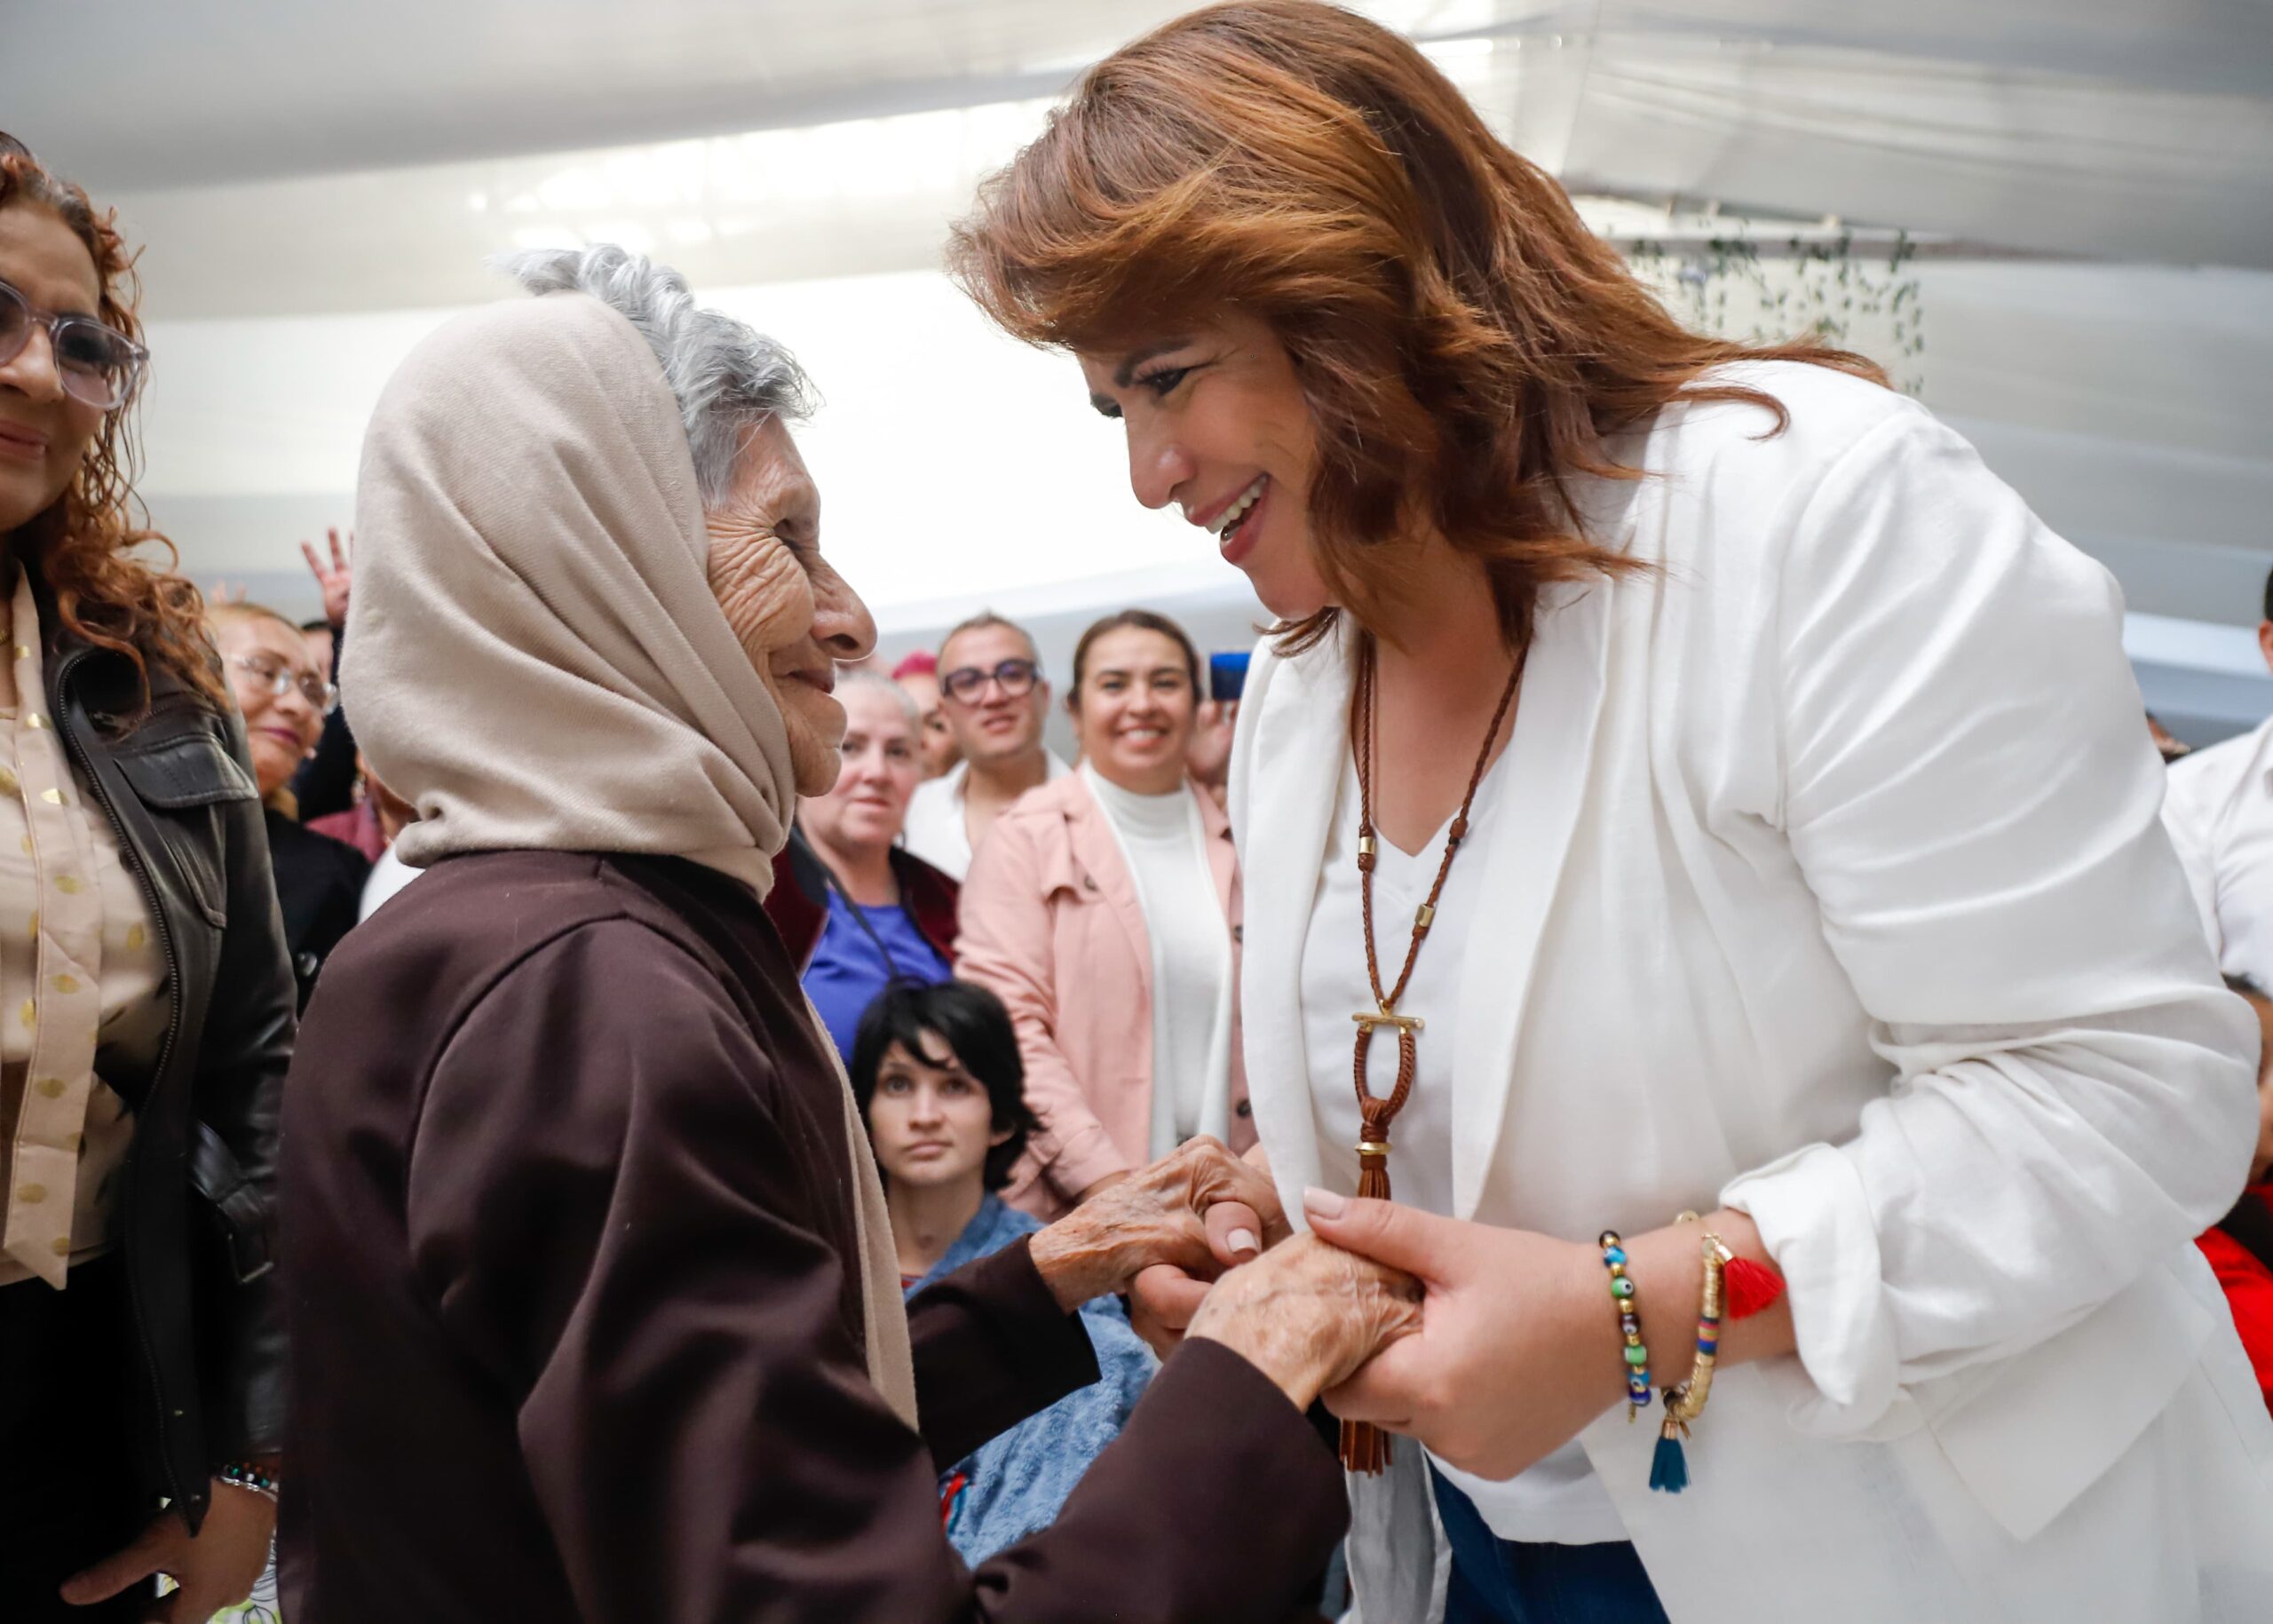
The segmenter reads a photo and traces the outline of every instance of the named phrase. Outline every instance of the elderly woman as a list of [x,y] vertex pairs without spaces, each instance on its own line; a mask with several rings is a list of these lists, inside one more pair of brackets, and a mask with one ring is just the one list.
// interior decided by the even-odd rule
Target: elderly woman
[[818,496],[788,432],[804,386],[786,353],[691,300],[680,279],[612,249],[522,260],[535,298],[462,316],[418,346],[384,392],[368,432],[359,503],[362,551],[344,677],[372,766],[419,811],[400,844],[425,876],[348,938],[311,1007],[287,1129],[285,1275],[297,1346],[284,1536],[288,1614],[332,1623],[525,1618],[648,1624],[757,1619],[1044,1620],[1093,1615],[1101,1596],[1147,1620],[1279,1620],[1343,1526],[1341,1478],[1303,1410],[1414,1320],[1404,1279],[1316,1243],[1227,1279],[1123,1433],[1047,1531],[969,1573],[941,1535],[937,1470],[1098,1374],[1076,1309],[1152,1264],[1218,1257],[1200,1208],[1232,1198],[1269,1237],[1286,1233],[1266,1184],[1212,1142],[1142,1171],[1090,1212],[1002,1249],[902,1305],[889,1216],[851,1094],[763,907],[795,796],[828,789],[844,725],[833,667],[870,650],[867,612],[820,555]]
[[245,725],[257,787],[261,793],[274,882],[301,1005],[305,1004],[324,962],[360,916],[360,897],[371,864],[360,852],[340,840],[306,827],[297,818],[289,785],[316,743],[335,695],[298,627],[273,610],[249,602],[210,605],[206,615]]
[[1318,1232],[1425,1279],[1425,1326],[1331,1396],[1361,1488],[1350,1557],[1367,1620],[1428,1620],[1434,1577],[1454,1620],[2261,1619],[2273,1588],[2273,1437],[2214,1280],[2188,1240],[2234,1200],[2252,1143],[2253,1023],[2217,979],[2157,814],[2163,788],[2120,644],[2120,596],[1952,433],[1858,359],[1808,344],[1755,350],[1686,332],[1413,44],[1337,6],[1263,0],[1199,11],[1106,58],[985,198],[957,250],[965,281],[1015,333],[1074,351],[1090,404],[1125,436],[1129,482],[1146,506],[1177,505],[1281,622],[1246,685],[1230,788],[1246,889],[1242,1014],[1255,1122],[1272,1170]]
[[897,982],[937,983],[952,974],[957,932],[957,883],[899,845],[908,805],[919,780],[922,719],[915,700],[895,682],[873,672],[848,672],[838,679],[837,698],[846,715],[837,780],[828,793],[800,801],[796,832],[776,861],[766,907],[793,958],[802,966],[804,985],[841,1056],[849,1060],[862,1015],[883,987]]

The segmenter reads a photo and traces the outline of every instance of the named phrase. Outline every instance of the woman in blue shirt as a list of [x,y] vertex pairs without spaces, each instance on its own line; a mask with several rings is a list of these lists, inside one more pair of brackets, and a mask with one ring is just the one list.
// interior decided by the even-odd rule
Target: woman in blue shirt
[[799,803],[796,836],[776,862],[775,883],[765,906],[803,969],[803,981],[841,1054],[849,1059],[862,1014],[885,986],[899,979],[928,986],[953,974],[957,888],[951,879],[897,846],[908,804],[921,777],[920,716],[908,694],[887,679],[867,672],[843,677],[836,691],[847,718],[838,781],[827,795]]

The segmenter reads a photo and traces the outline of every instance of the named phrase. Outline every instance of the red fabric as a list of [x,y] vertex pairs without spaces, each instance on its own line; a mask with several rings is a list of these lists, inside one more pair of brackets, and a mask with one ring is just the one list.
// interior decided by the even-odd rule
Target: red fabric
[[[764,906],[802,974],[820,939],[828,913],[828,882],[820,860],[800,836],[796,836],[774,860],[774,883]],[[957,961],[959,886],[952,878],[901,849],[895,849],[889,859],[901,886],[903,905],[919,931],[952,969]]]
[[[2214,1227],[2198,1238],[2198,1244],[2212,1265],[2229,1302],[2237,1330],[2269,1409],[2273,1411],[2273,1270],[2222,1229]],[[2260,1200],[2273,1196],[2273,1184],[2253,1192]]]

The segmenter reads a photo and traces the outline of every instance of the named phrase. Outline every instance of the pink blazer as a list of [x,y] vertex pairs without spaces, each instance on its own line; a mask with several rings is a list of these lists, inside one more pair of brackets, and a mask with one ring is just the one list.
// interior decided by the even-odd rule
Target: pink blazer
[[[1064,1211],[1081,1190],[1108,1174],[1140,1168],[1149,1161],[1152,1092],[1152,965],[1143,909],[1117,840],[1081,773],[1028,792],[996,821],[977,854],[961,894],[957,974],[1000,995],[1016,1025],[1025,1068],[1026,1098],[1041,1123],[1003,1196],[1013,1205],[1047,1220]],[[1198,790],[1217,891],[1232,932],[1232,975],[1238,975],[1241,910],[1239,874],[1228,820],[1213,801]],[[1231,1148],[1242,1153],[1255,1141],[1236,1024],[1231,1047]]]

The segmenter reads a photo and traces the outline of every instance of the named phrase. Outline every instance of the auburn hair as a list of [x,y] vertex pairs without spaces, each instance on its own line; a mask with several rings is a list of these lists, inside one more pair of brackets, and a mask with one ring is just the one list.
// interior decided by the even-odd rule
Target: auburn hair
[[[1413,44],[1386,28],[1318,0],[1241,0],[1194,12],[1121,49],[1089,70],[1034,142],[982,186],[975,213],[954,229],[948,265],[961,285],[999,325],[1027,343],[1098,353],[1126,346],[1236,309],[1264,321],[1291,355],[1314,423],[1318,450],[1308,501],[1315,559],[1330,590],[1363,624],[1379,625],[1378,609],[1414,602],[1402,538],[1432,530],[1486,566],[1508,641],[1521,642],[1542,585],[1639,566],[1587,538],[1568,485],[1572,476],[1641,477],[1609,456],[1605,437],[1645,422],[1676,399],[1753,402],[1786,427],[1786,409],[1767,392],[1703,376],[1733,360],[1810,361],[1885,382],[1865,358],[1810,342],[1749,346],[1688,332],[1580,218],[1559,184],[1495,137],[1464,97]],[[1289,653],[1316,643],[1337,618],[1333,608],[1278,629]]]
[[[202,598],[194,585],[173,569],[154,570],[131,551],[147,544],[162,550],[170,562],[178,563],[173,545],[149,525],[132,488],[140,459],[133,398],[107,413],[74,479],[58,501],[4,538],[20,563],[44,582],[63,626],[89,643],[121,654],[134,664],[147,690],[154,661],[221,709],[231,708],[202,619]],[[97,313],[102,321],[137,343],[141,341],[135,258],[115,226],[115,210],[98,211],[83,188],[52,173],[20,143],[0,133],[0,209],[36,206],[56,216],[87,249],[101,287]]]

